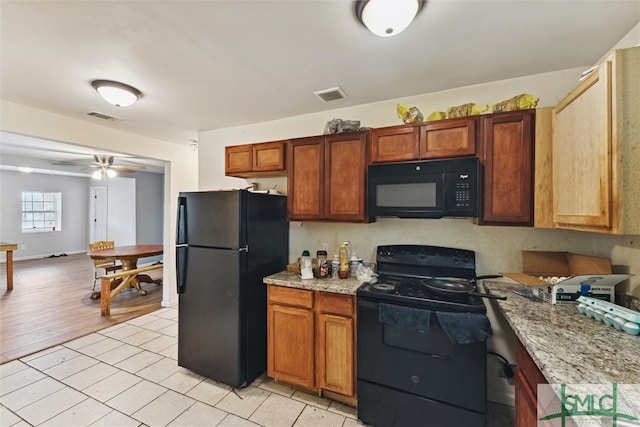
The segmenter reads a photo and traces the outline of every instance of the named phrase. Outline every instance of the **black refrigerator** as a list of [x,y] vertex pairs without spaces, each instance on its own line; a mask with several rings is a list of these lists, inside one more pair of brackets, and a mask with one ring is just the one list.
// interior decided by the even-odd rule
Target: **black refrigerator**
[[176,263],[179,300],[178,344],[178,364],[196,373],[234,387],[245,387],[266,370],[267,335],[266,316],[266,286],[263,282],[263,277],[285,269],[288,259],[289,224],[287,220],[286,197],[238,190],[225,191],[183,192],[178,198]]

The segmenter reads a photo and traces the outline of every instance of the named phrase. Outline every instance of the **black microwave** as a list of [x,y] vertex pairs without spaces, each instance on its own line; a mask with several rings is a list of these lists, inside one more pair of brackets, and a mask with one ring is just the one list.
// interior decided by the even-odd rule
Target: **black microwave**
[[481,166],[477,157],[454,158],[404,163],[377,164],[368,166],[367,187],[367,203],[368,215],[373,217],[426,218],[459,217],[478,217],[481,206]]

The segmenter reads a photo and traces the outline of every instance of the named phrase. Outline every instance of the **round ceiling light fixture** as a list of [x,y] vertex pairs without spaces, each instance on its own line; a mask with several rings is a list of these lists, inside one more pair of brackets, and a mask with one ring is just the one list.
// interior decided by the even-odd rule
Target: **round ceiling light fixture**
[[407,28],[424,5],[425,0],[355,0],[355,13],[358,20],[373,33],[381,37],[390,37],[398,34]]
[[117,107],[123,107],[130,106],[143,96],[142,92],[131,86],[119,82],[107,80],[95,80],[91,82],[92,87],[108,102]]

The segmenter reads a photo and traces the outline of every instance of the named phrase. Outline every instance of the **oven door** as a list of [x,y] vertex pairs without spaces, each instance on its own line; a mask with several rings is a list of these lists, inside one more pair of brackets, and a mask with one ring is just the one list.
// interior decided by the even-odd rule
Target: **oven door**
[[407,218],[440,218],[444,216],[445,210],[445,174],[436,172],[430,172],[419,163],[406,163],[408,164],[372,165],[368,167],[368,184],[367,195],[369,216],[379,216]]
[[367,398],[360,387],[361,383],[367,383],[364,387],[389,390],[391,395],[401,393],[409,399],[438,402],[442,411],[456,411],[452,408],[458,408],[461,419],[474,419],[483,420],[486,412],[486,340],[469,344],[453,344],[441,327],[434,312],[431,313],[429,332],[425,333],[407,328],[398,328],[379,321],[379,303],[369,299],[358,297],[357,362],[359,403]]

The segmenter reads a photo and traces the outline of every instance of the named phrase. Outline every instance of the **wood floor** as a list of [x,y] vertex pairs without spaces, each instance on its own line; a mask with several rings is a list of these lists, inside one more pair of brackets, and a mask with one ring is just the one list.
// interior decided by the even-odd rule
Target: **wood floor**
[[[14,262],[14,290],[6,291],[6,263],[0,264],[0,364],[65,342],[151,312],[161,308],[162,286],[151,283],[142,283],[142,287],[149,293],[145,296],[140,296],[135,290],[124,290],[111,303],[111,317],[100,317],[100,300],[90,300],[91,288],[93,281],[93,269],[91,261],[85,253],[67,256]],[[155,270],[150,273],[153,279],[162,278],[162,270]]]

